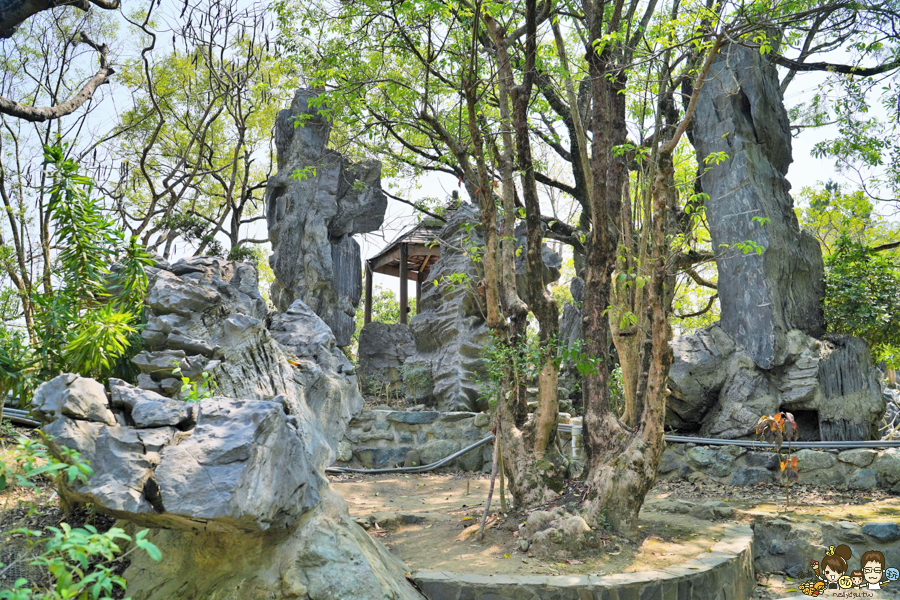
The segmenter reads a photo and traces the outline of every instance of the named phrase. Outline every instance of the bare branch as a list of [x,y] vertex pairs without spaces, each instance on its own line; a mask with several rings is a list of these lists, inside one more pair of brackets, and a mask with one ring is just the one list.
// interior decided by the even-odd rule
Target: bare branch
[[394,195],[386,191],[382,190],[384,194],[388,197],[392,199],[408,205],[414,208],[418,211],[442,222],[446,222],[446,219],[421,207],[421,206],[413,202]]
[[718,294],[714,294],[714,295],[710,297],[707,304],[705,308],[695,312],[682,315],[677,314],[673,314],[673,316],[680,319],[684,319],[699,316],[709,311],[712,307],[718,297]]
[[79,93],[69,100],[53,107],[34,107],[22,104],[16,101],[0,97],[0,112],[21,119],[31,122],[42,122],[59,118],[72,113],[91,99],[99,86],[108,82],[109,78],[114,72],[108,61],[108,47],[104,44],[100,45],[92,41],[83,31],[80,35],[81,42],[86,44],[98,51],[100,58],[100,68],[94,76],[87,82]]

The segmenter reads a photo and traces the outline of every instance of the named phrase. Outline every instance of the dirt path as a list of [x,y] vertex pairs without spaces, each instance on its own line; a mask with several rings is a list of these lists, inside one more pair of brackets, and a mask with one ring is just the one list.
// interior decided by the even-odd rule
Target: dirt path
[[[607,537],[601,550],[575,559],[536,557],[518,549],[518,526],[524,515],[511,515],[505,519],[498,515],[487,530],[484,543],[476,542],[477,526],[490,482],[486,477],[424,474],[347,477],[333,480],[334,487],[348,502],[351,515],[369,527],[370,533],[377,537],[413,569],[449,570],[479,574],[600,574],[641,571],[680,563],[705,552],[721,538],[725,522],[705,521],[690,516],[657,512],[651,500],[643,512],[642,539],[638,545],[619,538]],[[499,499],[495,492],[493,508],[499,506]]]

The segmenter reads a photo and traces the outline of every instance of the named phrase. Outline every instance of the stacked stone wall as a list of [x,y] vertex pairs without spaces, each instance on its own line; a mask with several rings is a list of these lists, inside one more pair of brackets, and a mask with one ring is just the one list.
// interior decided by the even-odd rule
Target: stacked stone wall
[[[691,444],[670,444],[663,455],[658,474],[663,479],[695,480],[710,479],[731,485],[750,486],[762,483],[778,483],[780,479],[780,463],[777,455],[771,450],[756,450],[735,446],[703,446]],[[798,483],[808,485],[836,486],[851,489],[887,489],[900,493],[900,448],[889,448],[884,450],[870,449],[825,450],[801,449],[792,454],[798,458]]]

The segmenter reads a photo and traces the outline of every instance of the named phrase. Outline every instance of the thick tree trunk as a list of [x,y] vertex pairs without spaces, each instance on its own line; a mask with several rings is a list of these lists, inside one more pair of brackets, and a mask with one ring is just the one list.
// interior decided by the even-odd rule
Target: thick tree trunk
[[[670,154],[662,153],[659,158],[659,171],[654,178],[652,189],[654,203],[652,223],[653,237],[650,255],[653,267],[648,294],[648,308],[651,342],[649,346],[651,352],[645,393],[641,399],[641,412],[637,429],[633,430],[621,422],[610,411],[603,416],[603,424],[609,436],[604,447],[595,448],[589,460],[587,482],[590,491],[584,507],[585,518],[591,523],[599,525],[606,524],[627,534],[636,534],[638,515],[646,494],[655,482],[657,470],[664,448],[664,426],[667,378],[672,355],[669,343],[671,336],[668,315],[671,302],[667,287],[669,279],[666,262],[669,253],[666,238],[666,200],[668,191],[674,188],[673,168]],[[635,361],[640,364],[640,356],[634,356]]]
[[[498,408],[504,470],[509,479],[509,488],[518,507],[524,507],[545,501],[562,488],[565,472],[563,461],[553,444],[558,418],[558,374],[552,344],[558,328],[558,310],[543,281],[542,243],[543,239],[539,202],[533,166],[527,118],[527,110],[532,88],[536,55],[536,0],[527,0],[526,5],[526,55],[525,78],[521,86],[515,87],[504,31],[489,14],[483,18],[496,49],[503,150],[500,161],[504,214],[505,237],[512,237],[515,219],[513,170],[513,152],[517,158],[526,210],[527,252],[526,256],[527,306],[522,302],[514,288],[514,253],[504,251],[501,272],[506,274],[504,304],[511,321],[507,343],[514,354],[524,341],[527,309],[531,310],[539,322],[541,345],[545,350],[538,378],[539,400],[534,416],[528,421],[524,392],[525,386],[518,373],[509,369]],[[513,104],[512,116],[509,109],[510,100]],[[512,130],[515,132],[515,149],[513,142]]]

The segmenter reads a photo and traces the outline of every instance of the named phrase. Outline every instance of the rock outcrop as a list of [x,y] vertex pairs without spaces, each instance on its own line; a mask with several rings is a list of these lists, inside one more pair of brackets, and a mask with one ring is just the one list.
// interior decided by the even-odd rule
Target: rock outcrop
[[275,126],[278,171],[266,184],[266,218],[273,251],[269,261],[277,279],[272,288],[272,299],[278,309],[284,311],[296,300],[301,300],[326,322],[332,330],[339,346],[348,346],[354,332],[354,315],[362,294],[361,249],[351,235],[374,231],[381,227],[388,202],[381,188],[381,164],[376,161],[364,161],[354,164],[327,147],[332,124],[309,102],[321,94],[313,90],[301,89],[296,92],[290,108],[279,112]]
[[[463,204],[449,214],[447,223],[438,236],[442,240],[440,257],[431,269],[428,279],[422,286],[422,294],[417,315],[411,319],[410,325],[417,352],[415,358],[416,362],[430,364],[433,383],[433,396],[439,409],[447,411],[482,411],[488,408],[477,382],[487,378],[482,356],[484,347],[490,343],[491,338],[476,289],[477,284],[483,277],[481,265],[472,260],[461,248],[484,244],[479,227],[466,228],[469,224],[480,223],[477,209],[469,204]],[[467,278],[468,283],[460,280],[460,276]],[[466,237],[470,243],[462,243]]]
[[[698,161],[708,166],[701,179],[703,191],[710,196],[704,205],[717,260],[721,326],[761,368],[774,368],[787,361],[788,333],[795,329],[817,339],[825,333],[822,299],[824,295],[823,260],[817,240],[799,228],[785,175],[792,160],[789,123],[779,90],[776,70],[759,51],[731,44],[722,49],[711,65],[709,75],[700,93],[693,121],[692,141],[697,149]],[[750,242],[763,250],[761,255],[735,246]],[[721,153],[706,164],[707,157]]]
[[700,433],[703,437],[736,438],[752,436],[759,416],[782,411],[795,413],[804,439],[823,440],[864,440],[876,437],[885,409],[878,372],[872,364],[868,347],[862,340],[848,336],[828,336],[818,341],[795,329],[785,336],[784,361],[778,369],[761,369],[748,353],[717,324],[672,340],[674,360],[670,369],[666,424],[674,430]]
[[805,439],[840,440],[870,439],[876,436],[885,407],[878,378],[866,342],[847,336],[825,336],[823,262],[817,240],[799,228],[785,175],[792,160],[789,124],[781,98],[776,70],[758,51],[734,45],[725,47],[715,59],[698,100],[691,137],[701,163],[707,165],[700,181],[706,194],[706,216],[716,254],[721,320],[715,325],[672,340],[674,359],[670,372],[670,396],[667,406],[667,425],[681,431],[699,432],[703,436],[729,438],[753,436],[758,417],[783,410],[794,413]]
[[[483,299],[478,292],[483,276],[483,267],[463,249],[484,244],[478,209],[473,204],[463,203],[448,211],[447,222],[438,235],[441,245],[441,253],[422,286],[422,296],[418,302],[418,314],[410,321],[409,326],[369,323],[362,329],[359,342],[360,367],[364,385],[371,391],[401,388],[406,399],[429,404],[443,411],[483,411],[488,409],[486,400],[481,397],[481,383],[487,378],[482,355],[492,339],[485,321]],[[561,256],[546,245],[542,249],[543,268],[542,276],[545,286],[560,278]],[[527,290],[525,256],[522,250],[516,259],[516,285],[521,295]],[[527,243],[523,225],[516,228],[517,243],[521,248]],[[413,344],[406,338],[411,332]]]
[[178,396],[182,383],[173,371],[179,367],[182,375],[197,379],[203,371],[208,371],[217,385],[217,393],[227,397],[257,400],[279,399],[292,415],[311,409],[333,450],[351,418],[362,409],[363,401],[358,389],[354,368],[338,347],[331,329],[308,307],[298,299],[284,311],[268,315],[265,302],[258,290],[256,268],[250,264],[209,257],[183,259],[171,265],[160,261],[151,269],[147,300],[148,322],[142,334],[149,348],[132,359],[141,372],[138,378],[139,387],[168,396]]
[[112,379],[110,398],[98,382],[66,373],[40,386],[33,397],[33,412],[44,424],[44,431],[52,436],[51,447],[58,455],[62,447],[76,449],[95,471],[86,482],[67,483],[61,490],[71,501],[92,503],[97,510],[154,530],[146,537],[162,550],[162,563],[156,563],[138,552],[125,574],[134,600],[167,600],[171,598],[202,598],[211,600],[352,598],[362,600],[418,600],[422,598],[405,577],[406,566],[350,518],[343,500],[330,489],[322,472],[332,458],[324,434],[307,406],[289,415],[286,402],[216,397],[189,404]]
[[303,419],[288,414],[280,402],[217,397],[188,403],[131,386],[117,379],[110,380],[111,400],[99,382],[65,373],[40,386],[32,398],[33,414],[44,423],[44,431],[51,435],[54,449],[64,446],[78,450],[95,471],[85,484],[69,484],[67,493],[75,501],[94,504],[110,514],[148,527],[213,531],[252,532],[288,527],[320,501],[320,490],[328,485],[321,473],[328,458],[327,445],[309,411]]
[[404,362],[415,353],[415,344],[409,326],[403,323],[391,324],[376,322],[371,322],[363,326],[359,336],[359,376],[361,385],[369,393],[379,395],[389,395],[398,391],[398,386],[402,383]]

